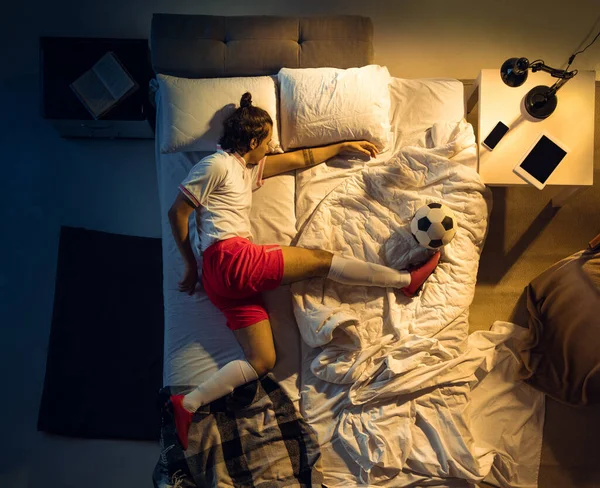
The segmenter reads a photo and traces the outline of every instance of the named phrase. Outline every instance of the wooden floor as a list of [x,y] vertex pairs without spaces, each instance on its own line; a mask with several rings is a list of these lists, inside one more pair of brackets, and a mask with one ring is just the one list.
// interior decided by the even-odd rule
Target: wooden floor
[[[471,331],[489,328],[495,320],[510,320],[525,326],[527,321],[522,308],[524,287],[537,275],[559,260],[584,248],[589,240],[600,232],[600,82],[596,82],[594,185],[582,191],[560,209],[552,209],[550,199],[559,189],[550,187],[540,191],[532,187],[493,187],[492,191],[494,199],[488,234],[480,263],[475,295],[470,314]],[[547,399],[546,420],[539,481],[540,488],[600,487],[600,409],[574,409]],[[477,129],[476,109],[467,119]],[[470,92],[472,80],[463,80],[466,95]]]

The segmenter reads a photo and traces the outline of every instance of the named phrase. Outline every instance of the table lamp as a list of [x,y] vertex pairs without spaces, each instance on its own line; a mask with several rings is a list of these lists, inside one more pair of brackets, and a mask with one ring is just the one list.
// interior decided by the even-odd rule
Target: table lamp
[[528,59],[524,57],[518,58],[515,57],[507,59],[502,65],[500,71],[501,77],[504,83],[511,87],[517,87],[522,85],[527,80],[529,68],[532,72],[541,71],[549,73],[553,77],[558,78],[558,81],[551,87],[540,85],[536,86],[529,91],[525,98],[525,107],[528,113],[533,117],[539,119],[545,119],[553,113],[557,105],[557,99],[556,92],[569,80],[577,74],[578,70],[567,71],[570,66],[577,55],[583,52],[594,43],[600,34],[600,31],[594,39],[586,48],[571,55],[566,69],[557,69],[547,66],[541,58],[530,63]]
[[505,61],[500,69],[501,77],[505,84],[511,87],[517,87],[522,85],[527,80],[529,68],[534,72],[543,70],[559,80],[551,87],[540,85],[536,86],[529,91],[525,98],[525,108],[530,115],[538,119],[545,119],[553,113],[557,105],[557,98],[556,93],[566,82],[577,74],[577,70],[569,71],[553,68],[548,66],[541,60],[537,60],[531,63],[526,57],[518,58],[514,57]]

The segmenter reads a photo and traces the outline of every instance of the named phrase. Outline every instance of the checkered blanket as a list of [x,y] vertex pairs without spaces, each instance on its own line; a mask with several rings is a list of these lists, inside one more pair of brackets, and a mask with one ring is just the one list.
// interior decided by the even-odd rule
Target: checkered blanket
[[177,437],[171,404],[167,401],[170,395],[189,391],[191,387],[168,387],[161,390],[162,420],[160,445],[161,454],[153,474],[154,488],[211,488],[234,487],[238,488],[321,487],[320,451],[314,435],[287,395],[271,376],[267,376],[238,388],[229,395],[199,409],[196,413],[189,431],[189,441],[188,450],[184,452]]

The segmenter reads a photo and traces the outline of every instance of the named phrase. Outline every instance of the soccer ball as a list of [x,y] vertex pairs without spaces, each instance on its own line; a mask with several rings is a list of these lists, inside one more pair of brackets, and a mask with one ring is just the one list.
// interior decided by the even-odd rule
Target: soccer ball
[[419,208],[412,220],[410,225],[411,231],[414,237],[421,246],[430,249],[437,249],[449,243],[453,238],[456,232],[457,223],[454,214],[450,208],[440,203],[433,202]]

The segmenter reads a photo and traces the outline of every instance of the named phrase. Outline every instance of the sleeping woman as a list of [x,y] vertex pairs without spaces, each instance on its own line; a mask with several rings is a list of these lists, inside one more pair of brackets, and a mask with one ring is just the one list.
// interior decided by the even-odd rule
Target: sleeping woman
[[208,380],[186,395],[171,396],[178,436],[183,446],[187,450],[187,437],[193,414],[199,407],[228,394],[235,388],[266,374],[274,367],[276,359],[270,321],[260,292],[286,284],[315,277],[326,278],[343,284],[397,288],[409,297],[414,296],[434,270],[439,260],[439,252],[418,268],[411,271],[393,269],[380,265],[342,257],[327,251],[275,245],[258,245],[253,243],[249,216],[252,202],[252,192],[263,185],[263,179],[282,173],[319,164],[341,153],[361,153],[372,158],[377,155],[377,148],[368,141],[354,141],[266,156],[272,135],[273,121],[265,110],[252,105],[250,92],[241,97],[240,106],[224,123],[223,133],[217,152],[197,162],[179,188],[179,192],[168,214],[174,238],[185,263],[184,275],[178,286],[181,292],[193,293],[199,279],[197,261],[190,242],[188,223],[190,215],[194,211],[202,255],[201,279],[204,290],[214,305],[224,313],[227,325],[233,332],[244,352],[246,359],[229,362]]

